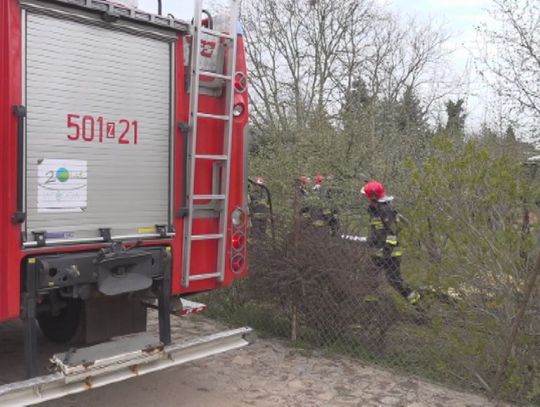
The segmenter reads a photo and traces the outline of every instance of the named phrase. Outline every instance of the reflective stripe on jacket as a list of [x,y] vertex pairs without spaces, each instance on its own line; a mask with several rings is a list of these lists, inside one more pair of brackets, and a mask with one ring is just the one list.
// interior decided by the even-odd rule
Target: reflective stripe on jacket
[[368,237],[368,244],[376,249],[374,255],[379,258],[398,257],[402,256],[402,251],[399,245],[398,234],[398,220],[397,211],[391,206],[390,202],[371,204],[368,208],[368,212],[370,216],[370,227]]

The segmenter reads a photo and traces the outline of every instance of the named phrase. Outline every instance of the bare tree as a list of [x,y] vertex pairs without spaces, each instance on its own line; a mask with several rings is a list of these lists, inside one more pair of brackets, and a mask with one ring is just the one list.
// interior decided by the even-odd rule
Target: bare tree
[[364,80],[371,85],[371,92],[387,100],[396,101],[407,87],[417,92],[418,87],[428,83],[432,86],[446,78],[441,78],[439,74],[449,52],[445,47],[449,37],[442,28],[431,21],[422,24],[414,19],[403,21],[393,14],[385,14],[380,17],[381,22],[370,39],[369,50],[369,56],[362,67]]
[[[415,91],[424,98],[424,106],[429,106],[443,94],[440,84],[448,80],[447,76],[441,75],[448,51],[444,47],[448,37],[441,28],[430,22],[421,24],[414,20],[403,21],[394,15],[374,6],[371,0],[347,0],[340,2],[325,0],[262,0],[248,3],[243,11],[246,24],[246,32],[251,71],[251,92],[253,100],[253,118],[255,126],[290,134],[305,128],[313,118],[325,118],[335,123],[346,96],[361,79],[366,84],[370,94],[380,99],[395,102],[402,98],[407,89]],[[429,92],[436,88],[438,93]]]
[[[359,52],[356,48],[351,51],[351,45],[358,41],[371,23],[369,16],[372,11],[370,2],[362,0],[347,0],[341,3],[328,1],[263,0],[258,2],[253,2],[243,9],[251,71],[251,88],[253,100],[254,120],[256,125],[263,124],[268,128],[290,131],[296,126],[303,127],[311,114],[320,114],[327,111],[328,105],[336,99],[335,80],[336,73],[340,72],[347,76],[341,67],[341,56]],[[353,58],[349,65],[356,65],[357,61]]]
[[540,3],[535,0],[493,0],[493,7],[490,14],[496,24],[495,28],[490,25],[485,24],[478,28],[485,42],[482,53],[479,58],[481,65],[481,74],[497,93],[508,108],[508,113],[516,118],[521,117],[525,126],[534,131],[540,117]]

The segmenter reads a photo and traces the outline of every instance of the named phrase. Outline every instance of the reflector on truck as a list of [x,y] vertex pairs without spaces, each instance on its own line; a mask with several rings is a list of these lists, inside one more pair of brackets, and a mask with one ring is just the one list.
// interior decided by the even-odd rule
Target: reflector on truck
[[171,115],[172,107],[171,60],[173,49],[171,41],[109,28],[99,19],[78,20],[28,11],[26,15],[26,62],[24,66],[27,110],[26,187],[26,236],[29,241],[35,240],[34,235],[39,234],[47,240],[80,240],[104,237],[144,235],[151,225],[170,225],[171,145]]

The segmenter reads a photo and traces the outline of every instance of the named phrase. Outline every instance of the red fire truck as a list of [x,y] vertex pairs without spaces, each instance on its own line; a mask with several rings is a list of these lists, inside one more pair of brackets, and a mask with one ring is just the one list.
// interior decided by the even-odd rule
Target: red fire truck
[[[194,20],[187,22],[168,16],[154,15],[115,0],[0,0],[0,249],[0,322],[20,318],[23,322],[26,381],[0,387],[0,405],[29,404],[109,383],[245,344],[243,337],[249,328],[230,331],[180,344],[171,342],[170,315],[183,313],[181,299],[188,295],[228,285],[246,273],[247,184],[246,147],[248,108],[245,54],[237,0],[230,0],[229,11],[216,16],[203,9],[202,0],[195,1]],[[39,376],[37,330],[50,340],[67,344],[75,339],[96,345],[52,357],[56,371],[51,375]],[[127,335],[146,331],[147,308],[159,309],[159,337],[153,343],[148,335]],[[120,336],[124,342],[111,344],[108,339]]]

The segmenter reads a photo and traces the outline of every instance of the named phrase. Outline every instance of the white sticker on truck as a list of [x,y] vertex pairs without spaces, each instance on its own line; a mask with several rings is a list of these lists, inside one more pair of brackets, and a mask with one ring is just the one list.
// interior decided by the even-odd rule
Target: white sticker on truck
[[74,212],[81,212],[87,208],[87,161],[75,160],[44,159],[38,163],[38,187],[37,206],[38,212],[46,213],[47,212],[59,213]]

